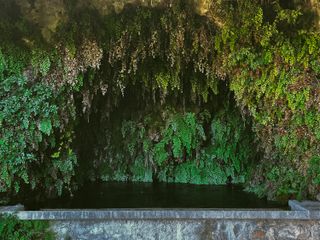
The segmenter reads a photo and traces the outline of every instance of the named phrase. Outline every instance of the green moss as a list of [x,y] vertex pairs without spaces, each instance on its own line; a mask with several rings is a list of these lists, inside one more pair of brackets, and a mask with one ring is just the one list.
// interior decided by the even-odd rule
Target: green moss
[[14,240],[54,240],[54,234],[50,231],[49,227],[49,223],[45,221],[25,221],[19,220],[12,216],[0,216],[0,239],[3,240],[9,240],[7,239]]

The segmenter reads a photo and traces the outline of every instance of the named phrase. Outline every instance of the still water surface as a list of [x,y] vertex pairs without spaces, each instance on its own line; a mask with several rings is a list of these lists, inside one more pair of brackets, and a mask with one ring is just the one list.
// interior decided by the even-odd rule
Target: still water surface
[[79,209],[126,208],[280,208],[284,209],[287,206],[277,202],[268,201],[265,199],[260,199],[253,194],[243,191],[242,186],[228,186],[192,185],[188,184],[142,183],[118,183],[111,182],[107,183],[93,183],[87,184],[74,193],[74,197],[66,196],[50,200],[38,201],[30,197],[22,202],[28,210],[41,209],[68,208]]

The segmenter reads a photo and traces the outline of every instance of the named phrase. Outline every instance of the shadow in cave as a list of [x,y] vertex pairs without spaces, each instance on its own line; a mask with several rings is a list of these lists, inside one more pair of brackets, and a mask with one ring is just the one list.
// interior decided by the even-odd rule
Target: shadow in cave
[[[220,81],[218,88],[219,94],[210,93],[206,102],[200,97],[195,98],[190,90],[192,87],[185,84],[183,90],[169,92],[165,97],[165,101],[159,91],[143,91],[143,86],[138,84],[129,86],[126,90],[124,95],[118,99],[116,105],[112,95],[104,94],[98,91],[92,99],[90,111],[83,112],[83,98],[80,94],[76,97],[77,101],[77,116],[78,122],[76,130],[75,148],[77,152],[79,164],[78,170],[76,175],[78,183],[82,183],[98,181],[114,181],[116,180],[102,175],[113,175],[117,170],[117,158],[115,155],[124,150],[122,144],[126,139],[122,132],[122,121],[137,121],[143,125],[143,120],[151,114],[152,116],[152,121],[158,121],[166,108],[181,113],[191,112],[197,114],[206,110],[212,116],[226,109],[231,110],[240,115],[238,108],[236,105],[233,94],[228,88],[226,81]],[[132,181],[132,173],[129,166],[135,163],[131,156],[125,154],[121,156],[127,159],[120,164],[127,177],[118,178],[116,181],[127,182],[151,182],[155,183],[159,182],[158,170],[157,166],[152,166],[152,177],[148,181],[138,180]],[[245,133],[253,136],[250,120],[237,123],[245,125]],[[203,127],[205,134],[209,133],[212,129],[210,122],[204,122]],[[233,185],[233,178],[229,174],[221,184]],[[250,159],[249,164],[254,164],[259,158],[259,153],[257,152],[254,159]],[[204,141],[203,146],[207,146],[213,143],[209,137]],[[250,145],[251,148],[256,149],[256,145]],[[108,147],[112,144],[112,149]],[[166,182],[172,182],[171,179]]]

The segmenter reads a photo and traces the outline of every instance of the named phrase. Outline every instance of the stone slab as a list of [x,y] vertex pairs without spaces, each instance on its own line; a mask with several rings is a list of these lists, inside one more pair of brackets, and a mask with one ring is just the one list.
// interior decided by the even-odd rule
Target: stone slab
[[[61,209],[59,210],[25,211],[19,211],[15,213],[20,220],[48,220],[50,223],[50,228],[55,234],[57,240],[75,239],[90,240],[118,239],[125,240],[160,240],[164,239],[191,240],[215,239],[220,240],[256,240],[260,239],[281,240],[293,240],[297,239],[304,240],[320,240],[320,211],[308,211],[260,210],[243,210],[191,209],[125,209],[71,210]],[[9,208],[2,210],[2,213],[6,213]]]
[[291,209],[291,210],[296,211],[320,211],[320,202],[316,201],[304,201],[300,202],[295,200],[289,200],[289,205]]
[[0,214],[3,213],[14,213],[19,211],[23,211],[24,210],[24,206],[20,204],[16,204],[18,205],[6,206],[0,206]]
[[306,240],[320,240],[320,221],[265,220],[168,220],[129,220],[107,221],[102,220],[98,221],[85,221],[54,221],[52,224],[52,230],[57,234],[55,239],[62,240],[68,239],[95,240],[121,240],[213,240]]
[[107,209],[103,210],[56,210],[34,211],[20,211],[16,213],[18,217],[23,220],[102,220],[160,220],[166,220],[170,219],[183,220],[191,220],[195,219],[199,220],[218,219],[238,219],[243,220],[268,219],[279,220],[283,219],[292,220],[320,220],[320,211],[296,211],[254,210],[226,210],[192,209]]

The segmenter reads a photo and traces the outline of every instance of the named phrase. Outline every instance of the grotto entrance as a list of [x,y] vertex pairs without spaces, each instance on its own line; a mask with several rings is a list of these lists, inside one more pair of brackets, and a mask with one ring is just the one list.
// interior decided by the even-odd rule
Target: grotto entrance
[[[48,14],[42,10],[56,11],[41,4],[14,4],[10,7],[19,7],[24,18],[1,15],[5,23],[1,25],[2,32],[14,33],[0,36],[4,43],[0,50],[0,76],[4,81],[2,107],[5,114],[0,120],[7,124],[2,133],[8,136],[3,142],[1,187],[6,194],[17,193],[25,187],[55,195],[64,192],[75,193],[89,182],[126,183],[180,184],[219,185],[231,186],[247,183],[256,167],[257,159],[262,159],[256,170],[254,186],[257,193],[274,196],[314,193],[318,190],[319,134],[309,134],[319,125],[318,108],[318,43],[312,34],[300,30],[307,24],[297,21],[296,30],[291,33],[293,23],[291,19],[301,15],[296,13],[291,16],[280,4],[276,7],[256,4],[252,1],[213,4],[209,9],[194,5],[193,1],[159,1],[159,5],[153,6],[143,1],[139,4],[111,5],[102,8],[98,2],[87,4],[83,3],[76,7],[61,1],[59,14]],[[303,58],[292,53],[294,49],[310,50],[302,64],[311,68],[301,68],[301,62],[292,60]],[[265,155],[260,158],[249,116],[254,117],[254,127]],[[300,83],[295,76],[310,76],[307,83],[301,84],[308,89],[297,98]],[[274,84],[274,78],[280,78],[281,85]],[[23,119],[23,128],[17,128],[21,123],[16,121]],[[16,118],[16,113],[24,113],[21,118]],[[234,97],[241,108],[236,107]],[[20,43],[16,46],[14,39]]]
[[244,191],[245,186],[259,158],[259,154],[251,127],[250,119],[243,119],[232,94],[224,81],[218,85],[218,94],[210,93],[206,101],[201,98],[192,99],[188,86],[184,86],[184,94],[168,93],[164,98],[159,91],[142,92],[142,85],[131,85],[126,89],[126,93],[117,100],[110,95],[95,90],[89,105],[85,103],[87,95],[75,94],[77,105],[77,124],[75,130],[74,148],[78,157],[78,166],[75,177],[77,188],[73,189],[71,195],[67,192],[60,197],[44,198],[41,193],[30,196],[30,194],[20,195],[20,199],[14,199],[12,203],[22,202],[27,210],[36,210],[45,208],[78,209],[129,208],[270,208],[285,209],[287,204],[258,198],[255,194]]
[[[214,40],[209,37],[217,31],[217,27],[203,17],[190,10],[189,5],[180,2],[168,12],[163,9],[134,8],[128,7],[120,15],[107,17],[108,22],[125,27],[121,32],[108,25],[112,34],[109,38],[108,52],[102,57],[96,44],[88,42],[83,49],[87,50],[85,59],[94,67],[83,74],[81,92],[75,93],[76,111],[75,138],[73,143],[75,152],[78,158],[77,183],[99,181],[174,183],[220,185],[224,184],[242,184],[248,180],[259,154],[249,118],[244,118],[236,105],[226,72],[218,67],[221,59],[212,60],[216,53],[208,51],[212,46]],[[192,19],[192,23],[186,24],[187,18]]]
[[[119,99],[117,104],[112,106],[108,94],[97,93],[92,99],[89,113],[83,110],[83,96],[77,95],[78,107],[78,124],[76,130],[75,147],[77,151],[79,168],[76,175],[79,188],[73,192],[73,197],[67,194],[61,197],[36,201],[32,199],[24,199],[24,204],[27,209],[34,210],[44,208],[86,209],[121,208],[269,208],[285,209],[286,205],[281,203],[259,198],[252,193],[245,192],[242,184],[246,182],[258,156],[250,126],[250,122],[243,120],[239,111],[235,105],[232,94],[223,82],[219,86],[219,94],[209,94],[207,103],[200,99],[192,101],[187,91],[184,93],[185,99],[179,94],[167,95],[165,102],[161,102],[160,93],[141,93],[141,86],[131,86],[127,89],[126,94]],[[160,158],[157,154],[165,156]]]
[[77,121],[75,147],[78,158],[77,182],[81,188],[74,192],[74,197],[66,196],[41,202],[31,201],[25,205],[30,209],[45,208],[142,208],[154,207],[219,208],[266,208],[285,207],[282,204],[261,199],[253,194],[244,191],[242,184],[246,182],[258,156],[249,120],[244,120],[236,106],[232,94],[224,81],[218,85],[219,90],[218,94],[209,93],[206,101],[200,98],[192,99],[192,94],[188,90],[188,86],[184,86],[184,94],[172,92],[163,97],[160,91],[142,91],[143,87],[139,85],[132,85],[127,88],[125,94],[118,99],[102,92],[96,91],[89,104],[81,93],[76,96],[77,106]]
[[145,182],[158,182],[220,185],[225,184],[240,184],[245,182],[259,155],[252,130],[250,120],[243,120],[231,93],[223,81],[219,86],[219,94],[210,93],[206,101],[200,98],[193,99],[186,85],[183,94],[174,92],[162,97],[160,92],[142,92],[143,87],[138,85],[129,87],[126,91],[125,95],[120,97],[115,105],[113,96],[105,95],[99,93],[93,97],[90,103],[90,110],[83,109],[83,96],[78,97],[78,125],[76,129],[76,139],[75,144],[79,158],[79,181],[86,180],[96,181]]

